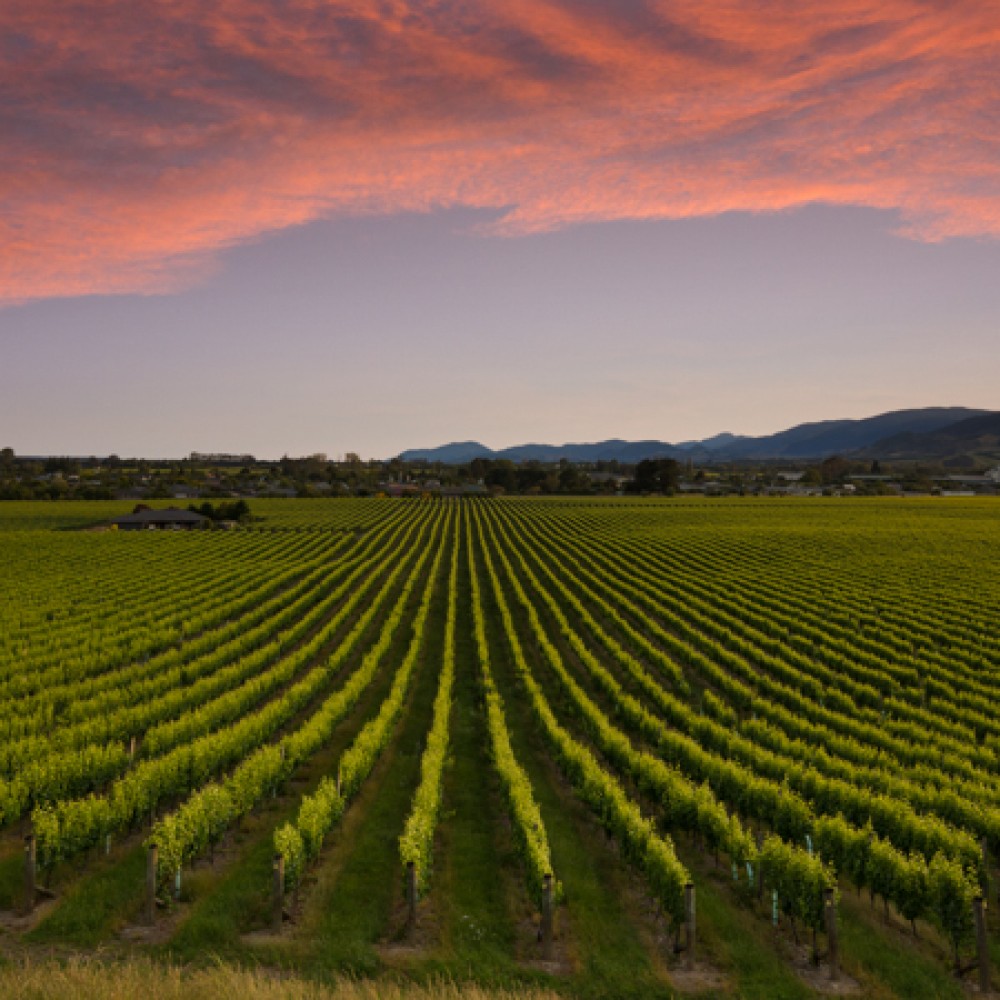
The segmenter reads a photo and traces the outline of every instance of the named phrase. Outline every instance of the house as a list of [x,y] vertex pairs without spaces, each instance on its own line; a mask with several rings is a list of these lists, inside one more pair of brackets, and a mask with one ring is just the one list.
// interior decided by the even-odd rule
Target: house
[[166,509],[143,509],[113,520],[112,525],[119,530],[170,529],[174,530],[200,528],[208,525],[208,518],[194,512],[171,507]]

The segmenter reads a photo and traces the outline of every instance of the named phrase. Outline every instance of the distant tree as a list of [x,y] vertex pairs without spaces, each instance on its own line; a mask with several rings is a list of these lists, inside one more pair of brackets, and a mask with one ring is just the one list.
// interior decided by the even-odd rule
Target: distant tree
[[494,464],[489,458],[477,457],[472,459],[469,466],[469,473],[471,478],[477,481],[481,480],[485,481]]
[[483,478],[486,486],[508,492],[512,492],[518,490],[518,478],[514,463],[508,459],[502,459],[494,462],[492,466]]
[[9,447],[5,447],[0,450],[0,469],[10,472],[14,467],[16,457],[14,450]]
[[838,455],[834,455],[823,460],[820,465],[819,472],[821,480],[824,484],[828,484],[842,481],[850,469],[849,463],[842,457]]
[[520,466],[516,469],[517,489],[521,492],[540,492],[544,483],[546,474],[538,463],[531,462]]
[[561,467],[558,476],[560,492],[576,492],[588,485],[576,467],[568,463]]
[[215,522],[222,521],[228,521],[245,522],[251,518],[251,509],[245,500],[240,499],[232,502],[221,502],[216,506],[207,500],[197,506],[190,504],[188,509],[205,517]]
[[54,456],[47,458],[44,464],[44,472],[51,473],[57,472],[69,474],[75,474],[79,472],[79,465],[78,461],[69,457],[59,457]]
[[635,473],[634,484],[635,491],[646,492],[672,493],[677,487],[679,480],[679,465],[674,459],[644,459],[637,464]]

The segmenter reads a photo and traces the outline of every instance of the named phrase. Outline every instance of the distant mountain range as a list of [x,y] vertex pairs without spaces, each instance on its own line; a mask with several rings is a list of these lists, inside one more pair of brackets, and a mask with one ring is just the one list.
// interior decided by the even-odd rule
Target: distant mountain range
[[885,459],[985,459],[1000,455],[1000,413],[960,407],[937,407],[896,411],[862,419],[843,419],[802,424],[771,435],[752,437],[723,433],[703,440],[672,443],[657,440],[629,441],[614,439],[593,443],[555,445],[526,444],[495,451],[476,441],[457,442],[433,448],[407,450],[399,456],[404,460],[462,464],[475,458],[508,459],[518,463],[527,461],[554,462],[564,458],[573,462],[617,461],[631,464],[646,458],[670,458],[708,462],[821,459],[836,454]]
[[935,460],[955,466],[971,466],[1000,459],[1000,412],[986,412],[928,432],[904,431],[885,438],[863,452],[864,456],[888,461],[919,460]]

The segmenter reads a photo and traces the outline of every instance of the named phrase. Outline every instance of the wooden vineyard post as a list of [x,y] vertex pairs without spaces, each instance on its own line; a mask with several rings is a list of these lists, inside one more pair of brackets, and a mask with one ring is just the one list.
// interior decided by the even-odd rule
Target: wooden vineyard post
[[988,840],[985,834],[980,840],[983,872],[983,897],[985,901],[989,901],[992,881],[990,872]]
[[146,878],[146,911],[145,916],[147,925],[152,926],[155,922],[157,869],[158,865],[158,849],[155,843],[148,844],[147,855]]
[[685,883],[684,892],[685,918],[685,964],[688,969],[693,969],[695,958],[696,916],[695,901],[695,890],[694,883]]
[[283,924],[284,888],[285,877],[284,868],[284,858],[282,854],[276,853],[273,859],[273,888],[272,911],[272,925],[275,933],[280,932]]
[[756,838],[757,844],[757,876],[758,880],[757,887],[757,896],[758,902],[762,902],[764,890],[764,866],[762,854],[763,852],[763,838],[759,833]]
[[980,986],[980,992],[984,995],[988,995],[990,991],[990,967],[986,925],[984,909],[985,908],[983,896],[976,896],[973,901],[973,906],[976,930],[977,951]]
[[36,843],[34,835],[30,833],[24,837],[25,843],[24,879],[25,887],[25,908],[28,915],[33,912],[37,893],[36,888],[37,861],[36,854]]
[[408,861],[406,868],[406,894],[408,910],[407,921],[407,930],[409,934],[415,929],[416,921],[417,897],[417,882],[415,865],[413,861]]
[[552,887],[552,874],[545,874],[543,883],[542,896],[540,935],[542,947],[543,957],[547,959],[551,957],[553,934],[553,910]]
[[828,945],[829,977],[831,981],[837,981],[839,977],[839,948],[837,932],[836,909],[833,888],[824,890],[824,906],[825,922]]

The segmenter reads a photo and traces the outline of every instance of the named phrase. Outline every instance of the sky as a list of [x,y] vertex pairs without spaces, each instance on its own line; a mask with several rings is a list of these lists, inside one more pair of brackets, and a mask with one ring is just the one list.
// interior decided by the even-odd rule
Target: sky
[[645,437],[676,442],[726,432],[761,435],[807,421],[942,404],[997,408],[1000,336],[1000,4],[995,0],[772,0],[217,0],[7,0],[0,11],[0,442],[23,454],[182,456],[193,450],[387,457],[407,448],[475,438],[490,446]]

